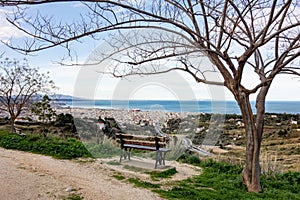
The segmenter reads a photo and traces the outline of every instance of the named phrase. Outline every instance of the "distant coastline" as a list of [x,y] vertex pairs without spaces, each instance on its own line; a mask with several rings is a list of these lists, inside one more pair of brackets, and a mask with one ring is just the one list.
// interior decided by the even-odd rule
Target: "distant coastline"
[[[103,100],[90,100],[74,98],[75,99],[66,98],[55,100],[56,104],[61,107],[84,108],[116,109],[126,109],[130,110],[137,109],[144,111],[154,111],[177,112],[207,113],[215,113],[240,114],[240,111],[236,102],[234,101],[216,101],[202,100],[198,101],[192,100],[188,101],[164,100]],[[300,114],[300,101],[266,101],[266,113],[279,113],[296,114]],[[255,101],[251,101],[251,105],[255,108]]]

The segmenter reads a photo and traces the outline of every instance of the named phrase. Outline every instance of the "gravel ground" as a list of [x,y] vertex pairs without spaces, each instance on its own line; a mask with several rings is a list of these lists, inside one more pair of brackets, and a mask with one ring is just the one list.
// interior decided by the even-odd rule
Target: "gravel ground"
[[119,181],[112,177],[114,171],[100,161],[83,163],[69,160],[58,160],[50,157],[18,151],[8,150],[0,148],[0,200],[23,200],[41,199],[45,200],[50,199],[63,199],[74,193],[86,199],[101,200],[122,200],[145,199],[149,200],[162,198],[148,190],[134,187],[130,184]]

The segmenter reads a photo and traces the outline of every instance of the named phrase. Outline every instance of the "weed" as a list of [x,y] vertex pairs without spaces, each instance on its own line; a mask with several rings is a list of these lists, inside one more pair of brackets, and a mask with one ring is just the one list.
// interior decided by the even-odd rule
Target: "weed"
[[126,178],[124,176],[120,175],[114,175],[112,176],[118,180],[124,180]]
[[108,162],[107,163],[107,164],[112,165],[120,165],[122,164],[118,161],[110,161]]
[[200,161],[199,157],[195,156],[196,155],[186,154],[187,153],[183,154],[178,158],[177,159],[178,163],[179,162],[190,164],[194,164],[195,165],[200,164],[201,161]]
[[149,172],[150,176],[152,180],[156,180],[157,182],[158,178],[169,178],[173,176],[173,175],[177,173],[176,168],[172,168],[161,172],[157,172],[155,171]]
[[148,171],[146,170],[145,169],[133,166],[126,165],[122,168],[135,172],[142,172],[143,173]]
[[69,159],[81,157],[91,157],[91,155],[80,141],[73,138],[65,139],[60,138],[56,137],[49,137],[45,138],[41,136],[37,135],[32,135],[30,134],[23,137],[15,134],[11,134],[7,131],[0,131],[0,146],[4,148],[25,151],[47,155],[57,158],[64,159]]
[[129,178],[128,181],[129,182],[133,184],[137,187],[147,188],[154,189],[160,188],[160,185],[158,184],[154,184],[149,182],[141,181],[137,178]]
[[115,156],[120,155],[120,148],[116,148],[113,144],[110,143],[110,141],[105,141],[105,142],[101,144],[91,143],[85,143],[86,147],[93,156],[97,158],[110,158]]
[[70,194],[69,196],[65,197],[63,197],[63,200],[82,200],[83,199],[80,195],[76,194]]
[[170,199],[221,199],[269,199],[300,199],[299,193],[300,187],[300,172],[290,172],[285,174],[281,174],[271,177],[266,178],[262,177],[261,180],[263,191],[259,193],[248,193],[242,182],[241,172],[243,167],[221,162],[216,162],[212,160],[207,161],[203,161],[197,165],[203,168],[203,172],[201,175],[194,177],[175,183],[170,190],[165,190],[159,189],[153,190],[165,198]]

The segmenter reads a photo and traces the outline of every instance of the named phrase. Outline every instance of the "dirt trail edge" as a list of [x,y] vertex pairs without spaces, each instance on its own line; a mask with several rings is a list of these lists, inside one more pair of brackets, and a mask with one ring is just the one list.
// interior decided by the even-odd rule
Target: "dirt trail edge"
[[0,148],[0,199],[6,200],[41,199],[62,199],[70,194],[71,190],[85,199],[102,200],[125,200],[138,199],[157,200],[162,198],[148,190],[135,187],[129,184],[117,180],[112,177],[112,171],[99,162],[93,162],[84,164],[68,160],[58,160],[50,157],[18,151],[8,150]]

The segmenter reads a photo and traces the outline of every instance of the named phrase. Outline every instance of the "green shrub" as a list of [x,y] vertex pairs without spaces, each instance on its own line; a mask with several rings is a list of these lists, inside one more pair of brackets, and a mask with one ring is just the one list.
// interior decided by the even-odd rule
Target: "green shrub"
[[178,158],[177,159],[178,163],[179,162],[190,164],[196,165],[200,164],[201,160],[200,161],[199,157],[196,156],[191,154],[185,154],[187,153],[183,154]]
[[163,197],[169,199],[188,199],[186,200],[195,199],[243,199],[256,200],[263,199],[300,200],[299,190],[300,191],[300,172],[290,172],[272,177],[267,178],[261,177],[262,192],[258,193],[249,193],[243,184],[241,175],[242,167],[220,162],[216,162],[212,160],[207,161],[203,161],[197,165],[203,168],[203,172],[198,176],[192,177],[177,183],[169,190],[162,190],[160,189],[152,190],[158,193]]
[[117,148],[113,146],[113,145],[108,142],[101,144],[90,143],[86,143],[86,147],[93,156],[97,158],[110,158],[115,156],[119,156],[120,154],[120,148]]
[[114,175],[113,177],[117,179],[118,180],[122,180],[126,179],[124,176],[120,175]]
[[157,180],[159,178],[169,178],[176,174],[177,172],[176,168],[172,168],[164,171],[158,172],[154,171],[150,172],[149,173],[152,180]]
[[90,153],[80,141],[72,138],[66,139],[55,137],[49,137],[45,138],[39,135],[35,134],[30,134],[25,136],[21,136],[14,134],[10,134],[7,132],[0,132],[0,146],[4,148],[10,149],[14,149],[24,151],[52,156],[56,158],[66,159],[70,159],[80,157],[91,157]]
[[129,178],[128,181],[129,182],[135,185],[137,187],[148,188],[152,189],[151,188],[153,189],[154,188],[159,188],[160,186],[159,184],[155,184],[148,182],[141,181],[137,178]]

